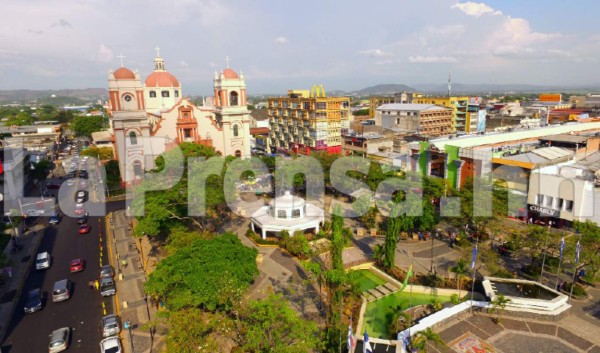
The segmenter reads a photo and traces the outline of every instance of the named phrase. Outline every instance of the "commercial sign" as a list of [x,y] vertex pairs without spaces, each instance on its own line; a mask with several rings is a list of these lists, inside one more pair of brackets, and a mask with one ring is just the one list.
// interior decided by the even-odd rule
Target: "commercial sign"
[[540,102],[556,103],[560,103],[562,100],[562,95],[560,94],[540,94],[538,99],[539,99]]
[[477,132],[481,132],[485,131],[486,121],[486,111],[485,109],[481,109],[478,113],[477,130]]
[[535,205],[530,205],[529,208],[532,211],[534,211],[538,213],[542,216],[554,217],[558,217],[560,213],[556,210],[549,209],[545,208]]
[[482,102],[482,97],[469,97],[468,105],[480,105]]

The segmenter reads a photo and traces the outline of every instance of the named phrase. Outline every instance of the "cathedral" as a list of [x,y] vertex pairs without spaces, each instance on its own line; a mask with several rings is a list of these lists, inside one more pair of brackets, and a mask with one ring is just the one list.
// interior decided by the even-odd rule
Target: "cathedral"
[[154,169],[154,159],[169,148],[182,142],[197,143],[213,147],[224,156],[250,157],[250,113],[247,108],[245,79],[242,73],[238,74],[229,67],[214,75],[214,96],[205,99],[203,106],[198,106],[183,96],[181,84],[177,78],[166,70],[164,61],[157,49],[157,55],[154,60],[154,69],[142,83],[139,73],[122,66],[109,74],[109,106],[110,126],[116,159],[118,159],[122,181],[128,184],[141,180],[144,171]]

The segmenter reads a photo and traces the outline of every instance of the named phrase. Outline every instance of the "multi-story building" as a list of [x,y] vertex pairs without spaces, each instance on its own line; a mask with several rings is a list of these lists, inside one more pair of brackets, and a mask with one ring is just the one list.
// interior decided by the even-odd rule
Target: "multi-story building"
[[382,127],[391,129],[400,130],[407,132],[416,132],[423,136],[434,137],[451,133],[452,131],[452,108],[429,104],[408,104],[394,103],[392,104],[384,104],[376,109],[375,124]]
[[413,98],[412,103],[423,104],[430,104],[439,105],[452,108],[452,128],[454,132],[469,132],[467,126],[467,115],[468,111],[469,97],[465,96],[436,97],[421,96],[421,97],[416,95]]
[[376,113],[376,109],[380,106],[384,104],[396,103],[400,103],[405,104],[412,103],[413,97],[414,94],[409,92],[403,91],[405,92],[399,92],[394,94],[393,97],[389,96],[369,97],[369,118],[374,118]]
[[305,90],[289,90],[287,97],[272,97],[268,99],[271,146],[272,153],[284,152],[289,153],[309,154],[313,151],[325,151],[331,154],[340,154],[342,150],[341,134],[347,132],[349,127],[350,107],[350,101],[348,97],[327,97],[322,86],[315,86],[311,91]]

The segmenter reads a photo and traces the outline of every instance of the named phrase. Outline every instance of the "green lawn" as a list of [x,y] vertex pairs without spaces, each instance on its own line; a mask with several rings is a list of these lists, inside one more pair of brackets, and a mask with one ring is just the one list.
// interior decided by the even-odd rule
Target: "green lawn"
[[[388,339],[388,329],[389,323],[392,317],[393,309],[399,305],[404,309],[414,306],[426,304],[430,304],[435,295],[413,293],[411,299],[410,291],[410,285],[402,292],[398,292],[367,304],[364,320],[364,325],[370,336],[379,338]],[[442,296],[437,296],[441,303],[450,302],[450,297]]]
[[355,281],[358,282],[362,292],[365,292],[378,286],[385,284],[386,280],[378,276],[370,270],[358,270],[353,272],[355,277]]

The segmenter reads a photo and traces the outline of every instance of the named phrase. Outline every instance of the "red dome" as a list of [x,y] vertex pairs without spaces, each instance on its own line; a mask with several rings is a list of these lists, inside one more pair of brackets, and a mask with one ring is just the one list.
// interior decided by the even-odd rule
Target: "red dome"
[[223,70],[223,74],[225,78],[230,79],[238,79],[239,77],[237,73],[233,70],[229,68]]
[[135,78],[135,74],[131,70],[124,67],[122,67],[113,72],[115,79],[120,80],[118,79],[134,80]]
[[179,81],[171,74],[165,71],[155,71],[147,77],[145,83],[146,87],[180,87]]

